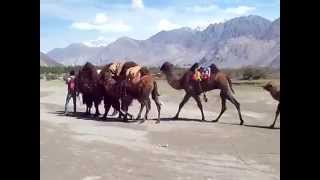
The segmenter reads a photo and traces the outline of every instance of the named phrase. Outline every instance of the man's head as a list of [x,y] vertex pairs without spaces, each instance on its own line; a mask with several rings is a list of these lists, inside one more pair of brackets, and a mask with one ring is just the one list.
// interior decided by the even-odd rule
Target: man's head
[[199,68],[199,62],[198,64],[197,62],[193,64],[190,69],[192,71],[194,71]]
[[71,70],[69,74],[70,76],[74,76],[75,75],[75,71],[73,70]]

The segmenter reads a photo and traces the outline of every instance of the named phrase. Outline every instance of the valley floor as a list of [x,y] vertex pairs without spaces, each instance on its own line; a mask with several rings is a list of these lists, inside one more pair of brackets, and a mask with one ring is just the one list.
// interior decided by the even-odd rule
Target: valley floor
[[[233,86],[236,92],[235,96],[241,104],[245,125],[239,127],[239,120],[233,104],[227,103],[227,110],[218,123],[209,122],[217,117],[220,110],[219,90],[208,92],[209,103],[204,103],[205,114],[207,122],[198,122],[201,116],[194,100],[190,100],[182,110],[180,116],[187,119],[175,120],[168,119],[174,116],[185,92],[173,90],[165,81],[158,81],[160,99],[163,103],[161,117],[163,118],[160,124],[155,124],[155,120],[149,120],[142,124],[135,122],[126,123],[116,120],[97,121],[92,118],[66,116],[62,115],[66,92],[66,87],[62,81],[40,81],[40,177],[44,180],[55,180],[59,179],[74,180],[137,179],[160,179],[231,180],[265,180],[280,179],[280,130],[264,128],[272,124],[276,103],[269,94],[259,87],[251,86]],[[130,107],[130,112],[136,116],[139,106],[136,102]],[[156,118],[156,109],[153,102],[150,118]],[[85,106],[78,102],[78,111],[84,112]],[[279,120],[275,127],[280,126]],[[103,114],[103,105],[100,110]]]

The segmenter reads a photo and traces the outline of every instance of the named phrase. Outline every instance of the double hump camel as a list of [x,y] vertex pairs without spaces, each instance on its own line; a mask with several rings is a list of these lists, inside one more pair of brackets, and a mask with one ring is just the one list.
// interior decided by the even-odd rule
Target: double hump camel
[[[104,118],[106,118],[108,113],[111,106],[117,111],[119,112],[119,118],[121,118],[121,116],[125,116],[121,111],[120,99],[122,94],[121,95],[122,87],[122,80],[124,79],[121,75],[125,73],[121,72],[124,71],[129,68],[136,65],[136,63],[130,61],[125,63],[124,64],[119,76],[113,76],[112,78],[112,73],[111,73],[109,68],[113,63],[108,64],[104,66],[99,75],[99,82],[100,84],[103,88],[104,105],[105,111]],[[130,113],[129,116],[131,116]]]
[[101,85],[99,83],[97,68],[92,64],[88,62],[79,70],[78,76],[77,74],[76,79],[76,84],[78,91],[82,94],[83,102],[86,106],[86,114],[89,115],[91,114],[91,109],[94,102],[95,110],[96,108],[95,116],[101,115],[100,114],[99,109],[98,107],[102,100],[102,94],[103,90]]
[[[180,79],[174,74],[173,70],[173,66],[170,62],[166,62],[160,68],[161,72],[165,74],[168,82],[171,87],[177,90],[184,89],[186,93],[182,101],[179,106],[179,109],[173,119],[178,119],[180,111],[186,102],[192,97],[194,98],[201,112],[203,122],[205,119],[202,104],[200,98],[201,91],[198,89],[195,81],[191,79],[193,72],[190,70],[186,71]],[[221,104],[222,106],[221,111],[217,118],[212,122],[217,122],[226,110],[226,100],[229,100],[233,104],[234,104],[238,112],[239,117],[240,121],[240,125],[242,125],[244,121],[243,121],[240,109],[240,103],[234,98],[233,94],[234,92],[232,88],[232,84],[230,79],[227,75],[221,72],[214,64],[210,65],[211,70],[211,74],[209,79],[205,81],[201,81],[201,87],[204,92],[213,90],[220,89]]]
[[144,117],[141,122],[143,122],[148,118],[148,114],[151,108],[150,94],[157,107],[158,113],[158,118],[156,123],[160,123],[160,115],[161,105],[158,99],[159,95],[156,82],[150,73],[146,68],[142,67],[140,70],[141,76],[140,80],[135,83],[126,82],[126,72],[128,69],[137,65],[136,63],[129,61],[131,62],[126,62],[123,66],[121,71],[118,76],[113,76],[111,72],[108,67],[112,64],[106,65],[101,72],[101,76],[103,76],[103,82],[106,91],[116,99],[121,99],[121,108],[125,113],[125,119],[127,118],[128,112],[128,108],[134,99],[137,99],[140,103],[140,109],[138,114],[137,119],[140,119],[142,111],[146,106],[146,112]]

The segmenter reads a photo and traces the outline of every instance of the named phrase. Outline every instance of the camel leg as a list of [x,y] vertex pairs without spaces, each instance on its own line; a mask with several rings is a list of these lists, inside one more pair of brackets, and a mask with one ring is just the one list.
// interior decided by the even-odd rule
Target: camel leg
[[144,120],[147,120],[148,118],[148,114],[151,108],[151,102],[149,98],[146,100],[146,110]]
[[243,124],[244,121],[243,121],[240,109],[240,104],[229,92],[227,98],[232,104],[234,104],[238,112],[239,117],[240,121],[240,125],[244,125]]
[[202,117],[202,121],[206,120],[205,119],[204,115],[203,110],[202,104],[199,96],[196,95],[194,96],[193,97],[197,103],[197,105],[201,112]]
[[143,104],[145,103],[140,103],[140,109],[137,117],[136,120],[139,120],[141,118],[141,114],[143,110],[145,105]]
[[91,107],[89,107],[88,114],[89,115],[91,115]]
[[178,119],[179,114],[181,110],[184,105],[189,99],[191,96],[191,95],[187,93],[187,95],[186,93],[182,101],[179,106],[178,112],[176,114],[173,118],[174,119]]
[[105,112],[103,116],[103,118],[107,118],[107,115],[110,109],[111,105],[112,104],[106,104],[104,105],[105,111]]
[[277,109],[274,121],[270,126],[270,128],[274,128],[274,126],[278,117],[278,116],[280,113],[280,102],[277,107]]
[[87,104],[86,108],[86,112],[85,115],[89,115],[89,106]]
[[160,118],[161,104],[159,101],[158,96],[155,96],[153,99],[156,105],[158,113],[158,121],[157,119],[156,123],[160,123]]
[[221,102],[221,109],[220,113],[216,119],[216,120],[211,121],[214,122],[218,122],[218,121],[222,115],[226,110],[226,98],[224,94],[222,93],[224,92],[220,92]]
[[100,115],[99,108],[99,103],[98,102],[94,102],[95,110],[96,110],[95,115],[95,116],[99,116]]
[[111,115],[111,116],[115,116],[118,112],[115,108],[113,112]]
[[88,115],[91,115],[92,102],[91,101],[88,107]]
[[141,123],[146,122],[144,121],[148,119],[148,114],[151,108],[151,102],[149,98],[144,99],[141,103],[146,107],[145,117],[144,115],[144,118],[139,122]]
[[86,115],[91,115],[92,101],[91,101],[87,103],[87,110]]

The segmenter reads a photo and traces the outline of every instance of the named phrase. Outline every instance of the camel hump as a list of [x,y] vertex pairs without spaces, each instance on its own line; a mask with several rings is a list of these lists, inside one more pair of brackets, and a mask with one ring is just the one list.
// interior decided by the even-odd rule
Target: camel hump
[[124,63],[114,63],[109,66],[109,70],[114,74],[118,76],[119,76],[120,73],[123,67]]
[[130,78],[131,76],[133,78],[137,76],[141,68],[141,66],[137,65],[138,66],[134,66],[128,69],[126,73],[126,76]]

